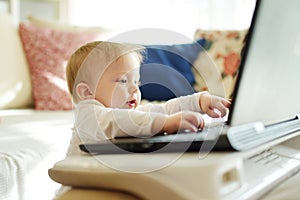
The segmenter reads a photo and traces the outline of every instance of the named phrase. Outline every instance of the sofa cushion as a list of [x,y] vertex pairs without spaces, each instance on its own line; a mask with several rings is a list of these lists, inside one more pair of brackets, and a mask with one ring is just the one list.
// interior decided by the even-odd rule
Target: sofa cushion
[[194,75],[192,69],[192,64],[196,59],[198,55],[203,49],[203,45],[205,45],[205,39],[200,39],[192,43],[181,44],[167,45],[145,45],[146,51],[144,61],[141,66],[141,81],[142,85],[140,87],[143,99],[154,101],[168,100],[177,96],[187,95],[195,92],[192,86],[195,82]]
[[65,31],[57,29],[41,27],[36,26],[30,23],[20,23],[19,28],[21,37],[27,60],[30,68],[32,85],[34,103],[37,110],[68,110],[72,108],[72,102],[68,92],[65,75],[65,70],[67,61],[73,52],[82,45],[88,42],[99,39],[101,37],[101,33],[93,32],[79,32]]
[[208,90],[212,93],[229,98],[231,98],[237,73],[241,58],[241,51],[244,44],[244,40],[247,30],[226,30],[222,31],[218,30],[203,30],[199,29],[195,32],[194,39],[204,38],[211,42],[209,46],[208,44],[207,52],[198,57],[194,64],[195,68],[194,69],[196,83],[195,90],[199,91]]
[[22,46],[22,44],[18,33],[17,26],[14,24],[11,16],[4,15],[0,15],[0,30],[1,34],[0,41],[1,46],[0,51],[0,58],[1,62],[0,69],[0,82],[1,80],[0,89],[0,109],[15,108],[22,108],[32,106],[33,102],[31,94],[31,86],[29,70]]

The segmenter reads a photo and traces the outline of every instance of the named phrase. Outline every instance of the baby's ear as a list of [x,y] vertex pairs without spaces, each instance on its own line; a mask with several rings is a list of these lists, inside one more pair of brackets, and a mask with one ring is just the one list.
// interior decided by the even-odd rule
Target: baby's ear
[[77,84],[76,86],[76,90],[77,96],[81,99],[79,100],[93,99],[93,95],[89,87],[86,83],[81,82]]

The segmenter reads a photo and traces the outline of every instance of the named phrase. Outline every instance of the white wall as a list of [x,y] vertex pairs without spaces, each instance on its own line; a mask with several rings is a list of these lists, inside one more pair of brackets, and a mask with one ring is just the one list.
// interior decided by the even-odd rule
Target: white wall
[[17,11],[21,20],[25,19],[28,14],[47,19],[54,20],[79,26],[99,26],[125,30],[129,30],[143,28],[162,28],[178,32],[191,38],[197,28],[210,29],[244,29],[249,27],[252,16],[255,0],[8,0],[19,6]]
[[92,26],[103,26],[123,29],[128,30],[135,28],[164,28],[179,32],[190,37],[198,27],[206,29],[244,29],[249,27],[255,3],[255,0],[125,0],[66,0],[69,1],[67,21],[70,23],[83,26],[85,25]]

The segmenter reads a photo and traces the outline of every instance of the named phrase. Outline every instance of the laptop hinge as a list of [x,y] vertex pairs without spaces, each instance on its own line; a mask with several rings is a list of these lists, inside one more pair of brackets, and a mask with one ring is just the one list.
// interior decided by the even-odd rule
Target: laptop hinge
[[241,151],[248,150],[256,147],[293,132],[300,131],[300,114],[297,115],[297,120],[292,120],[270,126],[265,127],[262,122],[256,122],[248,124],[230,127],[227,134],[229,141],[234,149]]

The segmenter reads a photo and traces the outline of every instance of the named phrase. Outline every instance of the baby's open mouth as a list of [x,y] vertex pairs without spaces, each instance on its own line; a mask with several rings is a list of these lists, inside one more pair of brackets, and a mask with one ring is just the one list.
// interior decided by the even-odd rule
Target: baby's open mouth
[[130,106],[128,107],[135,107],[136,103],[136,99],[134,99],[129,101],[126,103]]

